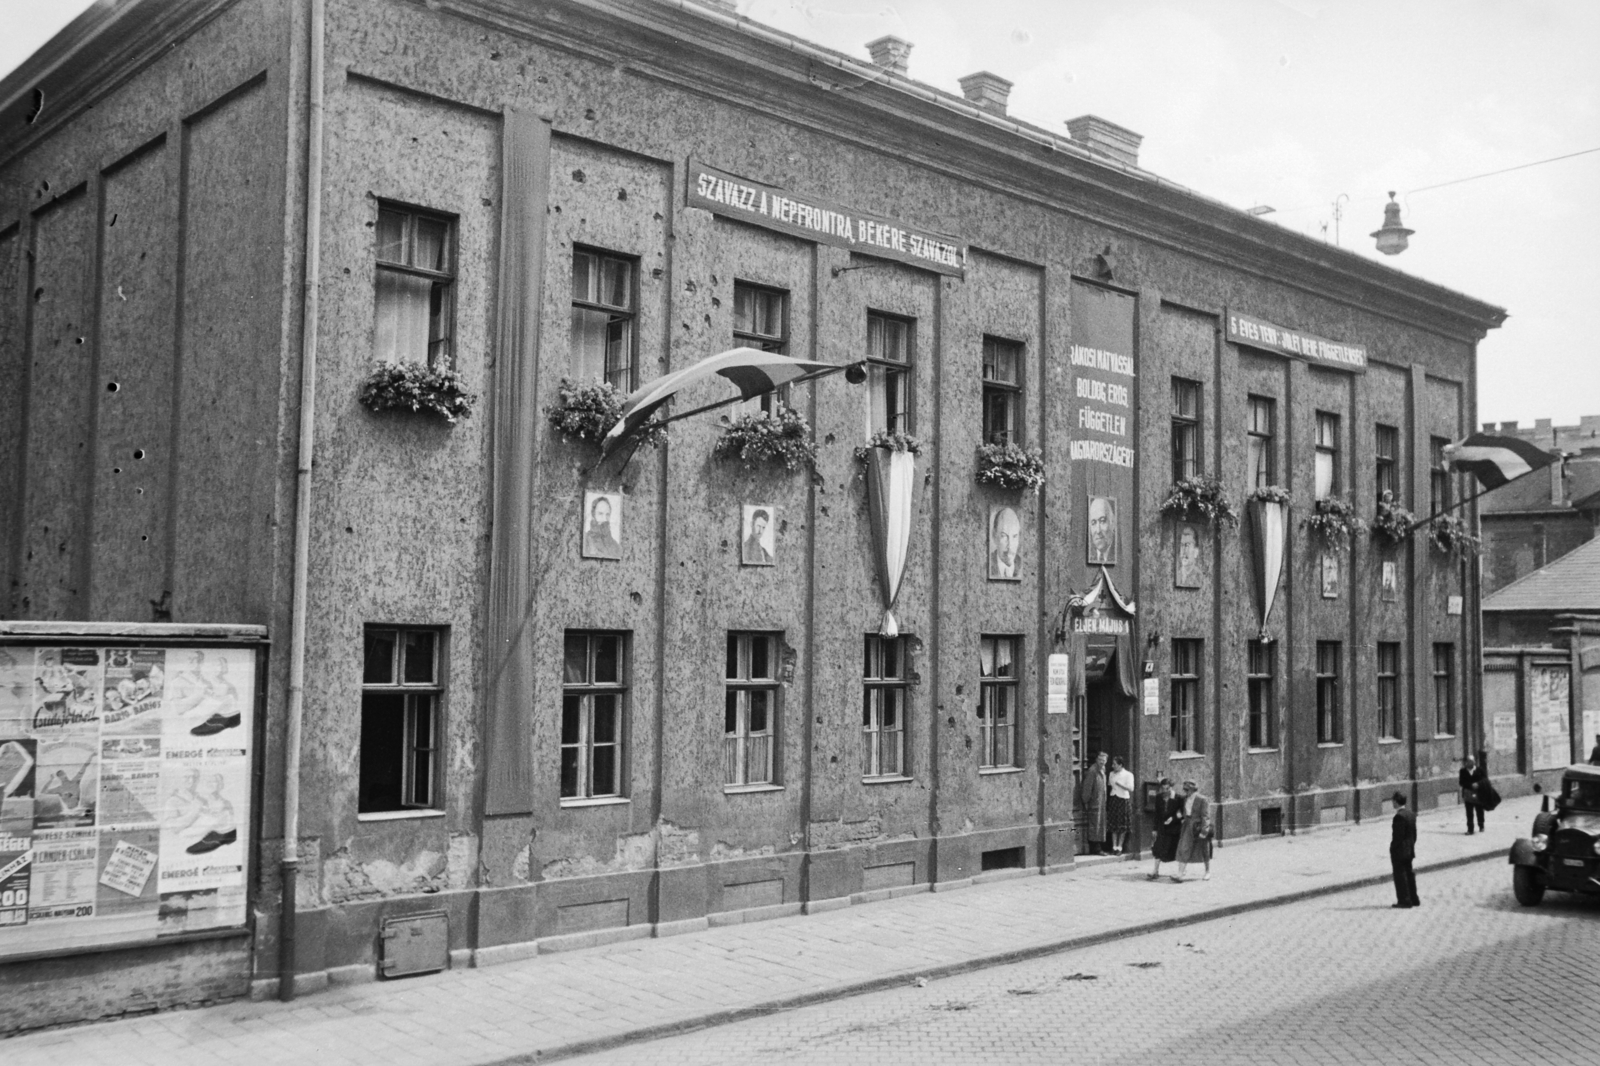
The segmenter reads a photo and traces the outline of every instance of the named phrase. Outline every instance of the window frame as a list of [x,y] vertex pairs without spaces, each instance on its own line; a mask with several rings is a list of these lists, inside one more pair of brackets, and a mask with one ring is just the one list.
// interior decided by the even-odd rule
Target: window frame
[[[863,755],[862,778],[864,782],[910,780],[907,765],[907,712],[909,701],[909,642],[905,636],[886,637],[870,632],[864,636],[862,681],[863,687]],[[886,700],[891,697],[896,711],[894,727],[885,728],[883,712]],[[886,738],[893,738],[896,769],[887,771],[884,746]],[[895,674],[884,673],[885,647],[894,647]]]
[[1457,709],[1455,687],[1455,644],[1451,642],[1433,642],[1434,738],[1454,738],[1457,728]]
[[[1023,444],[1023,420],[1026,346],[1021,342],[985,333],[982,339],[980,431],[982,444],[1000,443]],[[999,432],[992,432],[991,412],[996,405],[1003,405],[1008,428]],[[1013,358],[1014,381],[1007,381],[997,375],[1002,353]],[[992,374],[991,367],[997,368]]]
[[1453,501],[1454,487],[1447,456],[1444,450],[1451,442],[1448,438],[1430,436],[1429,486],[1430,490],[1430,516],[1437,515],[1449,510]]
[[1375,663],[1378,723],[1378,738],[1380,742],[1397,742],[1403,739],[1401,712],[1403,701],[1402,693],[1403,661],[1402,645],[1398,642],[1380,642],[1376,644]]
[[1169,672],[1169,736],[1173,753],[1203,754],[1202,731],[1203,727],[1202,688],[1204,641],[1197,638],[1174,638],[1171,643],[1171,668]]
[[1317,744],[1334,746],[1342,745],[1344,736],[1340,681],[1343,650],[1341,641],[1320,641],[1316,641],[1316,684]]
[[[1276,399],[1247,393],[1246,420],[1247,450],[1247,462],[1251,460],[1251,453],[1258,449],[1265,460],[1252,471],[1254,483],[1249,487],[1253,490],[1276,485],[1277,469],[1275,441],[1276,437]],[[1264,431],[1258,427],[1257,413],[1264,411],[1266,426]]]
[[1248,640],[1247,645],[1246,677],[1247,681],[1248,733],[1249,749],[1257,751],[1277,750],[1276,661],[1276,641]]
[[[638,257],[593,246],[574,244],[570,261],[568,369],[573,378],[581,383],[591,383],[596,380],[612,384],[623,393],[632,392],[638,385],[639,314],[640,296],[640,262]],[[601,353],[601,373],[597,379],[583,374],[578,365],[578,332],[572,325],[579,311],[610,316],[606,324],[608,329],[617,320],[627,324],[626,361],[614,376],[612,368],[608,366],[608,352]],[[590,272],[592,278],[601,279],[605,262],[625,264],[629,272],[627,306],[613,305],[586,296],[580,300],[575,294],[578,274],[577,261],[579,256],[593,256],[596,268]],[[597,294],[600,290],[600,283],[597,279],[594,289]]]
[[[1337,413],[1315,410],[1315,421],[1313,486],[1316,499],[1325,499],[1338,496],[1342,491],[1342,481],[1340,468],[1341,418]],[[1323,492],[1319,482],[1318,467],[1323,461],[1325,455],[1330,469],[1327,492]]]
[[1392,500],[1398,505],[1402,497],[1399,481],[1400,434],[1398,427],[1377,423],[1374,430],[1374,490],[1376,499],[1382,502],[1384,491],[1390,492]]
[[[442,767],[444,700],[447,683],[447,629],[435,626],[368,624],[363,626],[361,733],[357,745],[357,819],[378,819],[442,813],[443,796]],[[367,728],[370,717],[384,712],[368,706],[369,699],[398,697],[403,701],[397,713],[401,716],[399,751],[401,768],[398,805],[369,807],[367,768]],[[408,635],[431,636],[431,673],[425,680],[407,680],[409,652]],[[373,637],[385,633],[394,635],[388,680],[371,681]],[[426,757],[426,798],[418,798],[419,755]],[[426,711],[428,740],[418,743],[418,720]]]
[[[557,726],[558,765],[557,782],[560,805],[567,806],[627,802],[628,699],[630,678],[630,632],[614,630],[567,629],[563,631],[562,658],[562,711]],[[614,791],[600,792],[594,788],[594,750],[598,745],[613,749]],[[607,742],[594,740],[595,696],[614,696],[613,740]],[[615,639],[616,680],[608,682],[594,681],[597,639]],[[568,644],[575,636],[585,639],[585,678],[579,682],[568,681],[566,675]],[[580,699],[578,739],[572,743],[566,739],[567,700],[575,695]],[[574,777],[579,790],[568,794],[566,778],[566,751],[576,748],[578,756]]]
[[[865,362],[868,373],[867,390],[866,428],[868,438],[877,432],[915,434],[913,373],[916,319],[868,308],[865,351]],[[891,324],[903,329],[904,359],[897,360],[874,349],[874,327],[877,323],[879,335],[886,338]],[[888,412],[889,385],[896,381],[901,405],[898,416],[887,417],[887,425],[877,425],[874,398],[881,390],[885,398],[884,409]]]
[[1173,483],[1198,476],[1204,472],[1204,465],[1201,460],[1201,429],[1203,417],[1203,387],[1201,382],[1174,375],[1171,379],[1171,437],[1170,442]]
[[[734,347],[750,347],[760,351],[788,355],[791,340],[790,326],[791,294],[788,290],[735,278],[734,282],[732,313],[733,326],[732,337]],[[756,300],[776,297],[780,302],[777,313],[778,323],[777,333],[763,333],[756,326],[742,330],[740,320],[740,300],[746,293]],[[790,388],[786,385],[733,406],[737,414],[775,414],[777,406],[790,406]]]
[[[374,321],[373,354],[376,359],[415,363],[396,352],[378,352],[378,319],[379,279],[384,272],[430,280],[430,327],[424,364],[430,367],[452,368],[455,364],[455,307],[459,260],[457,215],[381,198],[377,202],[377,215],[374,225]],[[420,266],[413,261],[416,253],[416,229],[419,219],[441,224],[444,231],[441,247],[446,266],[443,270]],[[386,213],[402,216],[401,243],[403,261],[382,258],[383,217]],[[433,309],[436,300],[439,304],[438,310]]]
[[[1023,667],[1023,637],[1012,634],[981,634],[980,638],[978,724],[978,769],[981,774],[1012,772],[1022,767],[1021,734],[1018,725],[1022,712],[1021,676]],[[999,651],[1002,646],[1009,648],[1009,673],[999,673]],[[986,649],[990,665],[986,672],[983,662]],[[1009,719],[1002,725],[998,719],[1007,715]],[[1000,749],[1003,740],[1006,750]]]
[[[780,662],[782,632],[729,630],[725,647],[723,738],[725,791],[761,790],[781,787],[779,776],[781,666]],[[752,694],[765,695],[765,727],[759,731],[752,728]],[[753,778],[751,770],[752,754],[765,741],[765,764],[759,779]],[[754,674],[757,642],[764,643],[767,673],[759,676]],[[734,719],[732,733],[728,728],[730,710]],[[735,672],[729,676],[730,665]]]

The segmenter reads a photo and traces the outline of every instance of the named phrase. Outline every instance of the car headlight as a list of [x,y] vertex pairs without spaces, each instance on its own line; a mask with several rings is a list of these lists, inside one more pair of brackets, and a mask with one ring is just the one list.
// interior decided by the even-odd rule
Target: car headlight
[[1544,834],[1539,834],[1532,837],[1532,849],[1537,852],[1546,850],[1548,846],[1548,836]]

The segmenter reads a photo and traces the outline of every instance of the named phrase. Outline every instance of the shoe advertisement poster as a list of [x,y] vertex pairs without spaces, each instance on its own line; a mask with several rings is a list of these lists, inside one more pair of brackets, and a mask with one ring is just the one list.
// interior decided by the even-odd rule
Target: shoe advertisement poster
[[0,959],[9,954],[124,942],[180,932],[245,924],[256,651],[249,647],[52,647],[0,645]]

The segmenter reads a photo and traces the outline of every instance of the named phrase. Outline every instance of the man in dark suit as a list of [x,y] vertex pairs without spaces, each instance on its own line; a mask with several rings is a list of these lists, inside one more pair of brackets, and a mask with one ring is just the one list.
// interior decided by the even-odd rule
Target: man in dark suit
[[1395,813],[1392,824],[1392,837],[1390,847],[1390,856],[1397,901],[1392,907],[1402,909],[1420,906],[1413,867],[1415,846],[1417,835],[1414,813],[1406,807],[1407,801],[1403,793],[1397,792],[1392,797]]
[[1489,780],[1484,769],[1478,765],[1474,757],[1469,755],[1465,758],[1458,776],[1461,803],[1465,809],[1468,835],[1474,834],[1474,815],[1476,815],[1477,829],[1481,831],[1484,827],[1484,808],[1482,804],[1481,786]]

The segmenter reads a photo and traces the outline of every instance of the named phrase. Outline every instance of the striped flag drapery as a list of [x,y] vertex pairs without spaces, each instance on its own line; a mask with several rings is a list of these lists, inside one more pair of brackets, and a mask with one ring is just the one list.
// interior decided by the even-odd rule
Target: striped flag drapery
[[879,628],[879,634],[890,639],[899,635],[898,623],[893,614],[904,574],[915,510],[916,469],[913,452],[874,447],[867,450],[866,476],[873,555],[884,609]]
[[1446,446],[1444,451],[1451,470],[1472,474],[1486,491],[1497,488],[1517,478],[1555,462],[1558,456],[1520,438],[1482,433],[1475,433],[1456,444]]

